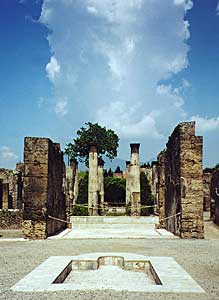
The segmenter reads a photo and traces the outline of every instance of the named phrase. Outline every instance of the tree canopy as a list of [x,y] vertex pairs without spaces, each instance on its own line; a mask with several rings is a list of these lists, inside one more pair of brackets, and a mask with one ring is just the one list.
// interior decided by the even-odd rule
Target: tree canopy
[[81,127],[77,132],[77,137],[70,143],[66,145],[65,152],[69,157],[73,159],[77,159],[81,162],[85,162],[88,167],[89,150],[89,146],[92,142],[97,144],[98,157],[104,155],[110,159],[112,159],[117,156],[117,149],[119,145],[119,140],[118,136],[114,131],[110,129],[106,129],[106,127],[102,127],[97,123],[85,122],[85,127]]

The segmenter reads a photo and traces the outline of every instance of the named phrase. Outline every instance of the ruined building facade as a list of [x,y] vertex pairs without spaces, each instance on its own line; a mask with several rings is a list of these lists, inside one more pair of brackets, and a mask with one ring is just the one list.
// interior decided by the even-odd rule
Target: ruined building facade
[[23,164],[17,164],[16,169],[14,170],[5,169],[1,168],[0,171],[0,209],[22,209],[23,197],[22,191],[23,187],[23,178],[22,171],[19,166]]
[[172,133],[166,146],[166,150],[160,153],[158,157],[158,191],[159,215],[161,226],[165,227],[166,229],[183,238],[204,238],[203,211],[203,186],[202,163],[202,152],[203,142],[202,137],[195,135],[195,122],[186,122],[178,125]]

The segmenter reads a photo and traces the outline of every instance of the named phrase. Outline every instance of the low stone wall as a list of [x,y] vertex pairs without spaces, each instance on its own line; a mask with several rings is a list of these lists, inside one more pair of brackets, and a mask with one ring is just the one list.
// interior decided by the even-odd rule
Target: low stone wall
[[8,209],[10,210],[0,210],[0,229],[22,229],[22,227],[23,215],[22,210],[14,210]]

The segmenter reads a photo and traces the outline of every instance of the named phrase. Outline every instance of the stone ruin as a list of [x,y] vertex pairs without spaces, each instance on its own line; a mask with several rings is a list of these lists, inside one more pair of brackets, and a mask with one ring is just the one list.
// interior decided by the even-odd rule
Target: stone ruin
[[[165,149],[158,156],[157,161],[152,162],[151,168],[141,169],[139,161],[139,144],[130,144],[131,150],[131,160],[126,162],[126,205],[131,209],[131,215],[141,215],[140,184],[140,171],[144,171],[149,177],[153,196],[157,205],[155,212],[159,214],[159,226],[166,229],[182,238],[204,238],[203,210],[211,211],[211,216],[215,223],[219,225],[219,172],[218,168],[211,170],[202,171],[202,137],[195,135],[195,122],[185,122],[177,126],[170,137]],[[76,160],[71,160],[70,165],[65,167],[63,156],[59,145],[46,138],[30,138],[25,138],[24,151],[24,163],[18,163],[15,170],[0,169],[0,209],[23,209],[23,230],[26,237],[34,239],[39,238],[45,238],[67,227],[70,222],[70,217],[73,206],[77,204],[78,184],[78,164]],[[92,216],[105,213],[106,208],[104,204],[104,179],[103,172],[104,162],[98,158],[97,145],[92,143],[89,148],[89,174],[88,197],[88,214]]]
[[176,235],[177,235],[183,238],[204,238],[203,207],[203,182],[202,159],[202,151],[203,141],[201,136],[195,136],[195,122],[186,122],[178,125],[174,130],[170,137],[165,150],[158,155],[157,178],[159,213],[160,225]]
[[66,228],[66,223],[60,220],[66,220],[66,205],[64,192],[63,179],[65,176],[65,167],[63,159],[63,154],[60,150],[60,145],[51,141],[49,138],[36,138],[26,137],[24,144],[24,201],[23,224],[23,232],[26,237],[34,239],[36,238],[43,239],[65,228]]
[[214,222],[215,224],[219,226],[219,170],[218,168],[214,168],[212,171],[211,184],[211,197],[210,214],[211,218]]
[[73,207],[76,205],[78,194],[79,179],[78,174],[78,164],[77,160],[73,159],[70,160],[70,165],[68,166],[66,166],[66,174],[65,180],[64,191],[66,199],[66,208],[67,220],[69,223],[70,225],[70,216],[72,212]]
[[131,210],[131,215],[140,215],[141,213],[141,209],[140,188],[140,169],[139,154],[139,150],[140,144],[136,143],[132,143],[134,144],[130,144],[131,150],[131,160],[126,162],[126,204]]
[[104,211],[104,181],[103,170],[104,162],[102,159],[98,159],[97,146],[95,143],[89,145],[89,170],[88,191],[88,212],[90,216],[96,216],[100,214]]
[[23,177],[22,173],[23,169],[23,165],[22,163],[18,163],[15,170],[3,169],[2,167],[0,170],[0,209],[22,209],[23,203],[23,197],[22,193],[23,185]]
[[203,173],[203,210],[206,211],[210,211],[211,201],[211,187],[212,173],[204,170]]

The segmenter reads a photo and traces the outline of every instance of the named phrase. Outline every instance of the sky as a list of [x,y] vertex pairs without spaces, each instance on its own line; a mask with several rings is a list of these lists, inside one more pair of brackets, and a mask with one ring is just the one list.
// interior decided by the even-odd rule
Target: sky
[[196,120],[196,134],[204,136],[204,166],[215,166],[219,161],[218,149],[219,133],[219,0],[79,0],[0,0],[0,157],[0,167],[14,168],[16,162],[23,160],[24,136],[50,137],[54,142],[60,142],[63,149],[76,135],[76,131],[88,121],[95,122],[112,129],[119,135],[120,141],[118,158],[129,161],[130,151],[129,142],[141,142],[140,152],[141,161],[146,162],[156,158],[157,154],[165,147],[168,137],[179,122]]

